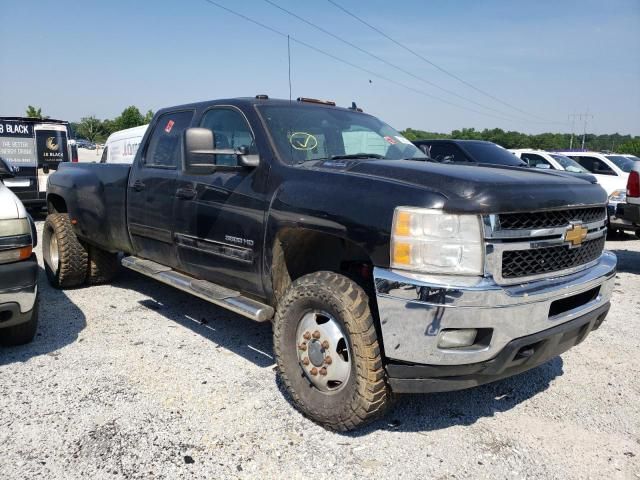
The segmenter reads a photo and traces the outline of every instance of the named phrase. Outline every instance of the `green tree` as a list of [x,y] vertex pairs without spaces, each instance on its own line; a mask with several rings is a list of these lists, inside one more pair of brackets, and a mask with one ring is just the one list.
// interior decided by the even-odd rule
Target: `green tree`
[[26,116],[28,117],[41,119],[50,118],[47,116],[43,116],[42,113],[42,109],[39,107],[35,107],[29,104],[26,110]]
[[150,108],[145,115],[144,118],[144,123],[146,124],[150,123],[154,115],[154,113]]
[[103,124],[100,120],[92,116],[87,117],[83,117],[77,125],[76,130],[78,136],[86,139],[93,142],[103,140],[106,134]]
[[113,120],[113,124],[112,127],[114,127],[116,131],[131,128],[145,124],[145,115],[144,117],[136,106],[130,106],[125,108],[121,114]]
[[631,154],[640,157],[640,139],[636,138],[636,139],[626,142],[619,146],[616,150],[617,152]]

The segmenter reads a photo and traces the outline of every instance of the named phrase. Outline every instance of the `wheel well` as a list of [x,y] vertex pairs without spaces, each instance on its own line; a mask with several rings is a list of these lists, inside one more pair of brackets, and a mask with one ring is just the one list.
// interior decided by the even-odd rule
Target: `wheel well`
[[47,196],[47,205],[48,213],[67,213],[67,206],[65,200],[60,196],[55,194],[51,194]]
[[301,228],[290,228],[282,231],[278,234],[274,243],[271,270],[273,290],[275,299],[274,304],[281,298],[290,284],[298,278],[309,273],[324,270],[342,274],[357,282],[371,298],[375,299],[372,274],[373,266],[369,256],[363,248],[351,241],[329,234]]

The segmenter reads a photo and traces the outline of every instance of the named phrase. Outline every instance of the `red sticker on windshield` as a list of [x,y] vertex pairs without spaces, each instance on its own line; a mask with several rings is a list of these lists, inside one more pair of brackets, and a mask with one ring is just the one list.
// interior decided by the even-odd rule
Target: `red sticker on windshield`
[[170,133],[171,130],[175,123],[173,120],[169,120],[164,130],[165,130],[166,133]]
[[385,136],[384,138],[389,144],[394,145],[398,142],[392,137],[390,136]]

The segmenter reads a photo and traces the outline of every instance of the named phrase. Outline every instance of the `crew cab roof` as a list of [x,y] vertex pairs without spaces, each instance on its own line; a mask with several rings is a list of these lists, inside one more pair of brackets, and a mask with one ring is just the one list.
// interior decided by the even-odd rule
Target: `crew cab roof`
[[257,105],[292,106],[303,108],[315,108],[319,107],[335,109],[352,112],[358,112],[358,110],[336,106],[329,104],[294,100],[260,97],[239,97],[224,99],[217,99],[167,107],[160,110],[156,113],[161,113],[181,109],[189,109],[200,110],[215,105],[229,105],[241,108],[250,108]]

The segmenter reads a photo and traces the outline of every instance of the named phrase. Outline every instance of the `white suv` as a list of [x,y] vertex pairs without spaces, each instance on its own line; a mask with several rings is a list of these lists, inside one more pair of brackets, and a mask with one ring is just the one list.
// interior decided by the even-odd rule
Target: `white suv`
[[634,231],[635,229],[632,223],[622,217],[618,211],[618,205],[623,205],[626,200],[626,191],[628,178],[634,162],[630,159],[620,154],[608,154],[586,151],[588,152],[557,152],[573,159],[597,178],[598,183],[605,189],[609,198],[608,204],[609,224],[610,231],[625,230]]
[[11,346],[30,342],[35,335],[38,321],[38,291],[37,287],[38,265],[33,249],[36,243],[36,232],[32,221],[22,203],[11,190],[4,185],[3,180],[13,177],[13,171],[5,161],[0,158],[0,345]]
[[529,167],[544,169],[553,169],[565,171],[572,173],[588,173],[590,172],[574,160],[564,155],[556,153],[551,153],[543,150],[533,149],[509,149],[512,153],[527,163]]

